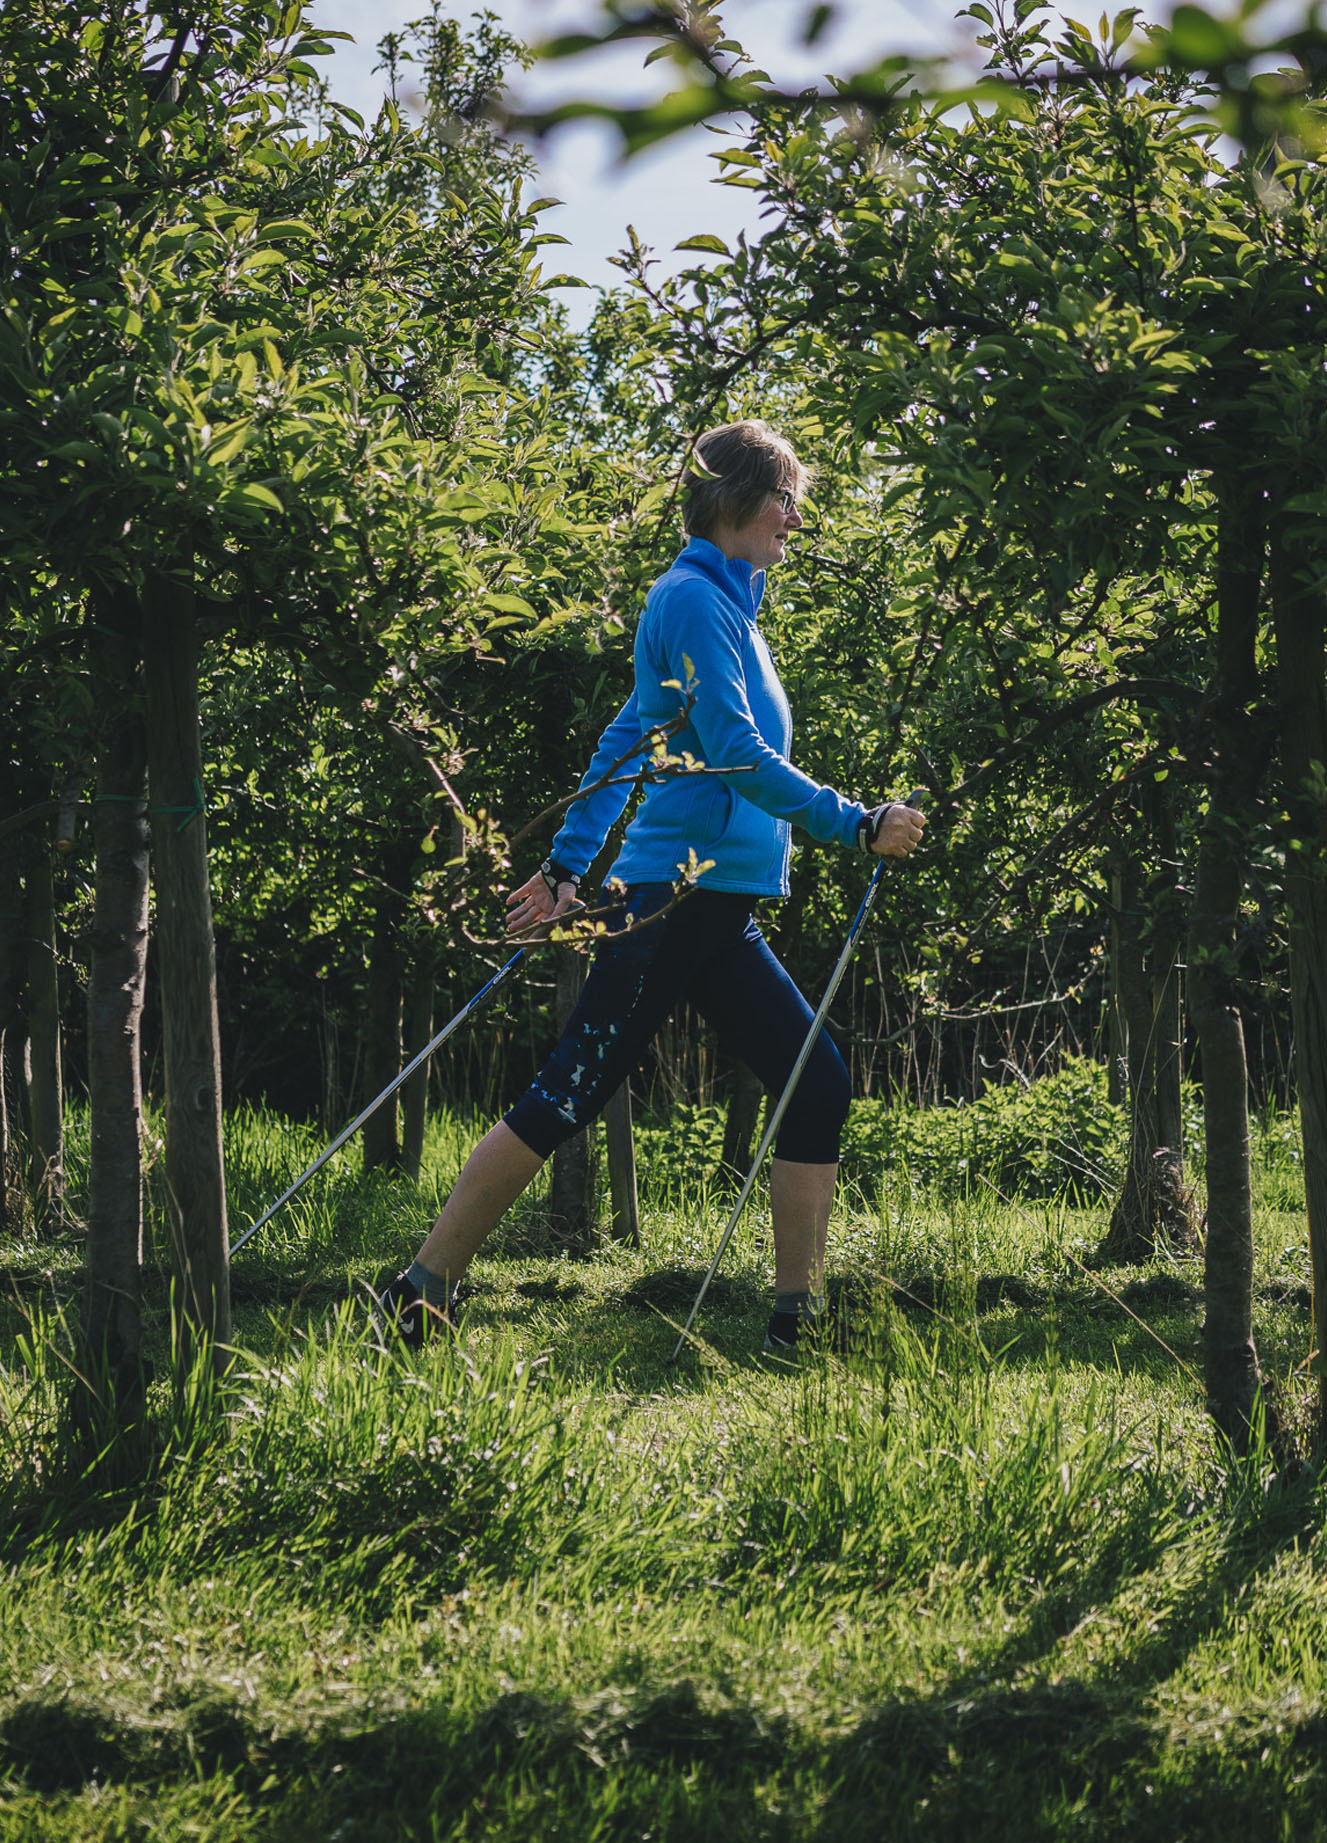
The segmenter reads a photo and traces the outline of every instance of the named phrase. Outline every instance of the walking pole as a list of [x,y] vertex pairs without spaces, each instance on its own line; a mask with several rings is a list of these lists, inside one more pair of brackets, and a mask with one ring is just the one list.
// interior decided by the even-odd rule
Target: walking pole
[[230,1251],[231,1258],[281,1209],[359,1128],[462,1023],[504,982],[526,955],[527,948],[521,947],[443,1028],[421,1049],[398,1075],[339,1135],[265,1213],[232,1244]]
[[[822,999],[762,1139],[670,1360],[675,1362],[682,1350],[765,1160],[853,953],[876,897],[886,860],[882,857],[878,862]],[[922,796],[922,789],[910,794],[902,804],[915,806]]]

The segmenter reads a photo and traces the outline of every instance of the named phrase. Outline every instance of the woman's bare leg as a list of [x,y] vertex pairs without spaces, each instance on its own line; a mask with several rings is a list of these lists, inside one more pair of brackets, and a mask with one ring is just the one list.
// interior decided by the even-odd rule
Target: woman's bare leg
[[[422,1265],[455,1285],[488,1235],[542,1167],[544,1160],[499,1121],[472,1152],[418,1256]],[[800,1291],[819,1292],[823,1284],[826,1239],[838,1165],[796,1163],[775,1158],[771,1162],[771,1199],[776,1266],[775,1289],[779,1293]]]
[[837,1164],[803,1164],[774,1158],[771,1162],[770,1190],[776,1265],[775,1294],[807,1292],[818,1296],[823,1288],[825,1252],[829,1219],[838,1168]]
[[501,1121],[488,1132],[471,1153],[449,1197],[417,1256],[424,1268],[456,1285],[480,1246],[513,1203],[523,1193],[545,1161]]

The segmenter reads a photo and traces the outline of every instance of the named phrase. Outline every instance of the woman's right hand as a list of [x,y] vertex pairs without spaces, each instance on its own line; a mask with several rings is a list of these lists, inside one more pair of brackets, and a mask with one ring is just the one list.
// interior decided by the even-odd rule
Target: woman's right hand
[[509,894],[506,899],[508,912],[507,933],[528,932],[543,923],[551,924],[576,905],[578,900],[576,886],[569,882],[559,883],[555,900],[541,872],[536,872],[527,882]]

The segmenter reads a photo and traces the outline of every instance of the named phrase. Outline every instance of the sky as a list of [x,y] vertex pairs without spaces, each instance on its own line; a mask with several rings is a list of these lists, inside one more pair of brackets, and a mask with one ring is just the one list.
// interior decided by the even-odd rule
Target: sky
[[[697,259],[672,254],[681,238],[707,231],[728,241],[759,221],[753,192],[714,185],[716,134],[702,126],[622,164],[611,129],[581,123],[558,131],[536,150],[540,164],[539,193],[566,201],[542,217],[541,228],[569,239],[544,251],[546,273],[570,272],[598,286],[611,286],[623,279],[608,259],[625,245],[629,223],[668,267],[681,267]],[[730,0],[722,11],[725,27],[779,83],[805,85],[897,53],[963,52],[971,38],[953,17],[960,0],[840,0],[834,22],[810,53],[796,41],[808,0]],[[312,0],[310,11],[318,26],[354,33],[355,44],[341,46],[326,65],[334,96],[365,114],[374,114],[382,96],[382,78],[373,74],[378,39],[426,11],[424,0]],[[543,107],[573,95],[593,95],[614,101],[638,101],[658,92],[673,67],[667,59],[644,71],[649,42],[638,42],[564,63],[539,66],[513,83],[514,99]],[[551,33],[593,25],[597,15],[595,0],[482,0],[514,36],[530,44]],[[570,289],[562,296],[575,325],[587,321],[595,297],[590,289]],[[457,0],[455,15],[468,18],[474,7]]]

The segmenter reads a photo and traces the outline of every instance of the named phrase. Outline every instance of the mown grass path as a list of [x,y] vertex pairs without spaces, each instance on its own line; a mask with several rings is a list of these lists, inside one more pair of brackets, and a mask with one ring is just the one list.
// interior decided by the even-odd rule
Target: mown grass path
[[[60,1302],[72,1294],[78,1249],[10,1247],[2,1358],[9,1492],[0,1593],[0,1839],[488,1839],[1288,1838],[1325,1837],[1323,1496],[1311,1474],[1288,1484],[1219,1463],[1188,1364],[1199,1369],[1199,1274],[1184,1265],[1104,1274],[1114,1300],[1077,1267],[1105,1226],[1101,1214],[895,1194],[842,1211],[833,1238],[853,1329],[847,1351],[786,1365],[756,1355],[766,1308],[764,1231],[757,1213],[710,1298],[702,1347],[675,1368],[666,1359],[721,1216],[716,1204],[646,1211],[646,1247],[575,1264],[541,1255],[535,1205],[481,1262],[462,1342],[413,1359],[375,1348],[357,1283],[406,1249],[430,1204],[335,1172],[235,1269],[238,1359],[218,1401],[177,1416],[138,1479],[36,1480],[54,1460]],[[1260,1215],[1259,1344],[1270,1370],[1288,1377],[1308,1346],[1296,1216],[1265,1205]],[[302,1150],[269,1123],[231,1148],[237,1222]],[[439,1138],[432,1181],[445,1185],[460,1142]]]

